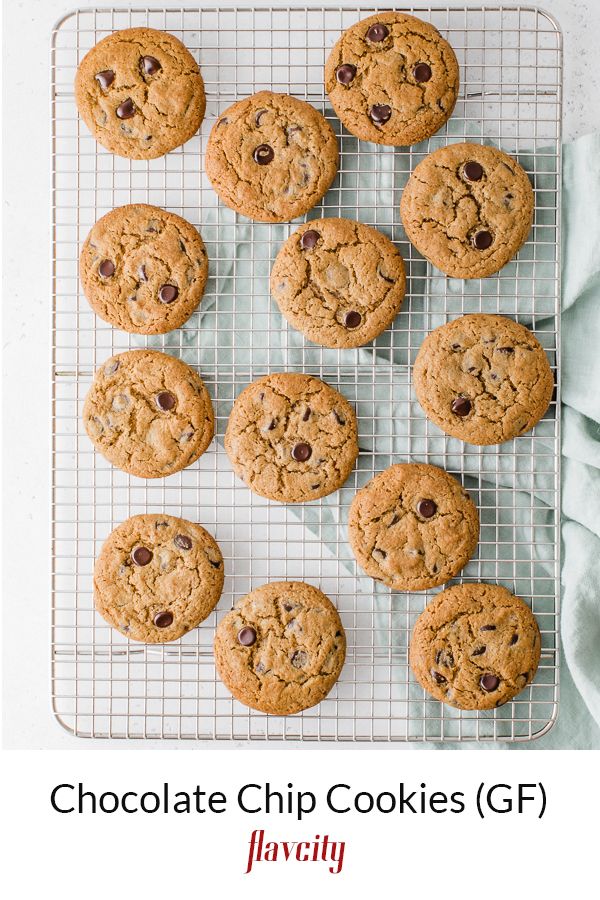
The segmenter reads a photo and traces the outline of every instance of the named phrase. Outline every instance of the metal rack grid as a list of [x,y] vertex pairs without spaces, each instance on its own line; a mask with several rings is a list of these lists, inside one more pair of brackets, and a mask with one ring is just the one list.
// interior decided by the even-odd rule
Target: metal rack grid
[[[98,10],[73,11],[55,26],[52,49],[53,179],[53,395],[52,694],[55,717],[73,734],[91,737],[372,741],[527,740],[546,732],[556,717],[558,702],[558,398],[533,432],[501,447],[471,447],[449,438],[426,421],[410,390],[410,366],[427,331],[465,312],[503,312],[534,328],[555,367],[558,355],[561,76],[561,36],[556,24],[544,13],[530,8],[406,9],[436,25],[458,54],[462,85],[454,116],[436,137],[410,148],[396,149],[359,142],[342,129],[323,95],[322,66],[341,30],[377,10],[372,8]],[[325,199],[307,218],[338,214],[376,225],[399,245],[407,263],[408,291],[402,312],[369,353],[315,348],[285,324],[268,297],[269,262],[295,225],[254,225],[218,204],[201,167],[212,120],[234,100],[264,88],[291,93],[323,111],[340,138],[341,173]],[[413,680],[407,664],[407,642],[416,617],[434,593],[393,593],[360,576],[348,555],[345,532],[347,505],[356,490],[389,462],[411,459],[441,464],[461,478],[481,511],[480,548],[459,579],[499,581],[530,601],[543,633],[542,661],[534,683],[513,702],[493,712],[458,712],[428,698]],[[414,166],[437,145],[461,139],[488,140],[520,158],[536,187],[536,219],[530,239],[515,261],[490,279],[463,282],[444,280],[407,242],[397,214],[402,187]],[[232,474],[221,443],[232,401],[246,383],[270,370],[305,370],[331,383],[357,404],[361,452],[358,465],[343,491],[322,501],[287,508],[254,496]],[[305,579],[320,586],[338,606],[348,635],[348,658],[338,685],[320,706],[293,717],[269,717],[249,710],[232,699],[216,677],[211,650],[215,623],[238,597],[269,579]],[[92,575],[94,558],[109,531],[130,514],[158,510],[200,521],[218,538],[226,560],[226,586],[217,610],[197,629],[174,644],[146,646],[130,642],[109,628],[93,610]],[[144,25],[169,31],[182,39],[201,65],[207,91],[207,115],[200,134],[167,156],[150,162],[122,160],[99,147],[76,115],[72,83],[78,62],[97,41],[116,29]],[[183,328],[159,337],[129,336],[96,319],[78,287],[78,248],[96,219],[113,207],[130,202],[149,202],[181,214],[202,230],[212,269],[202,306]],[[92,449],[81,424],[81,407],[95,368],[112,353],[140,345],[160,348],[198,367],[216,403],[217,439],[195,466],[169,478],[146,482],[113,469]]]

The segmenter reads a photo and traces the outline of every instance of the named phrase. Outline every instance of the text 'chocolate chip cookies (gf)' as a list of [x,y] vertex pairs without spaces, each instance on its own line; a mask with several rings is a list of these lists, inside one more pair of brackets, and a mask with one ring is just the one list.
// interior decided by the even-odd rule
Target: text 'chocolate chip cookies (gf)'
[[249,707],[274,715],[290,715],[311,707],[322,701],[338,679],[344,663],[346,647],[345,633],[337,611],[329,599],[317,588],[302,582],[276,582],[263,585],[239,600],[218,625],[214,642],[215,664],[220,678],[235,698]]
[[191,224],[173,213],[145,204],[131,204],[113,210],[101,218],[92,228],[83,246],[80,259],[80,271],[83,288],[93,310],[109,323],[130,333],[161,334],[180,327],[195,310],[203,294],[208,274],[208,261],[202,237]]
[[486,314],[471,314],[459,318],[436,329],[427,336],[418,353],[413,370],[413,380],[417,398],[427,417],[446,433],[468,443],[479,445],[499,444],[527,432],[541,419],[550,404],[554,385],[552,371],[543,348],[527,328],[506,317]]
[[394,12],[381,12],[357,23],[344,32],[332,50],[325,67],[325,85],[334,110],[346,128],[360,139],[386,145],[405,146],[419,142],[437,132],[451,115],[456,102],[459,85],[459,67],[453,50],[432,25],[414,17]]
[[447,582],[464,567],[476,549],[479,533],[479,518],[475,505],[457,480],[442,469],[426,464],[397,464],[380,473],[356,494],[349,511],[348,536],[352,550],[360,566],[369,575],[396,590],[424,590]]
[[114,465],[126,472],[144,478],[159,478],[179,471],[197,460],[211,442],[214,431],[214,416],[210,397],[200,376],[181,360],[157,351],[145,350],[130,350],[113,357],[98,369],[84,404],[83,417],[85,428],[96,449]]
[[249,218],[265,222],[287,222],[305,213],[320,201],[334,180],[338,166],[338,148],[335,134],[323,116],[308,103],[284,94],[263,91],[232,105],[217,119],[210,134],[205,157],[205,169],[215,191],[226,205]]
[[255,494],[285,503],[304,502],[326,496],[342,486],[352,470],[358,454],[357,424],[355,414],[347,400],[335,390],[317,378],[297,373],[276,373],[262,378],[245,388],[234,403],[225,435],[225,448],[235,472]]
[[541,648],[540,632],[534,615],[525,603],[502,586],[478,583],[465,583],[444,590],[433,599],[417,619],[410,643],[409,657],[412,670],[421,686],[435,698],[459,709],[472,710],[492,709],[509,701],[532,681],[539,663]]
[[223,559],[217,543],[207,531],[197,524],[165,514],[146,514],[131,517],[113,530],[105,542],[95,565],[94,578],[94,596],[96,609],[110,625],[129,638],[148,643],[172,642],[194,628],[209,615],[221,596],[224,578]]
[[402,195],[400,209],[402,221],[408,238],[421,254],[440,270],[451,277],[466,279],[486,277],[500,270],[517,252],[526,240],[533,220],[534,194],[527,174],[515,159],[495,148],[472,143],[462,143],[440,148],[429,155],[414,168]]
[[313,342],[331,348],[348,348],[361,346],[371,341],[390,325],[400,308],[405,294],[405,269],[401,254],[385,235],[373,228],[348,219],[328,218],[311,221],[302,226],[283,244],[274,263],[270,279],[271,293],[283,314],[291,324]]
[[117,155],[134,159],[154,159],[185,143],[198,130],[205,113],[205,97],[203,81],[196,62],[185,46],[170,33],[147,28],[133,28],[116,32],[103,39],[88,52],[80,64],[75,77],[75,97],[79,113],[98,142]]

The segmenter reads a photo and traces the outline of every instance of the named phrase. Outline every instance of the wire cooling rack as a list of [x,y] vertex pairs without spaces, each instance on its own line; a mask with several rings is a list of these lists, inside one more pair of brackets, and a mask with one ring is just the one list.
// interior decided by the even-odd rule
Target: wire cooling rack
[[[377,10],[365,8],[79,10],[68,15],[55,27],[52,46],[53,182],[53,545],[52,697],[55,716],[72,733],[86,737],[374,741],[527,740],[545,733],[556,717],[558,702],[558,399],[533,432],[501,447],[474,448],[447,437],[426,421],[410,390],[410,366],[427,331],[465,312],[503,312],[534,328],[555,367],[558,354],[561,66],[561,35],[551,17],[532,8],[468,9],[437,7],[413,11],[436,26],[455,48],[461,71],[461,93],[452,119],[438,135],[412,148],[396,149],[358,142],[341,128],[324,95],[322,70],[327,54],[343,29]],[[278,247],[296,225],[254,225],[219,205],[202,170],[206,139],[213,120],[230,102],[264,88],[291,93],[323,111],[340,138],[341,173],[322,204],[307,216],[342,215],[373,224],[398,243],[408,265],[408,291],[404,306],[391,328],[367,351],[317,349],[286,325],[268,297],[268,274]],[[428,698],[410,675],[406,649],[413,622],[433,593],[393,593],[360,576],[348,553],[345,528],[347,507],[356,489],[388,464],[409,459],[442,464],[464,481],[480,510],[482,523],[478,552],[459,579],[499,581],[531,603],[543,633],[542,661],[534,683],[513,702],[493,712],[458,712]],[[407,242],[397,214],[402,187],[414,166],[436,146],[463,139],[490,142],[519,157],[536,187],[536,218],[530,239],[516,260],[491,279],[464,282],[443,279]],[[304,370],[331,383],[357,405],[361,450],[358,466],[343,491],[320,502],[291,507],[256,498],[233,476],[221,444],[232,401],[245,384],[269,370]],[[348,657],[339,684],[319,707],[293,717],[266,717],[234,702],[216,677],[211,650],[215,624],[238,597],[270,579],[304,579],[321,587],[338,606],[348,635]],[[226,560],[226,586],[217,610],[197,630],[173,644],[148,646],[126,641],[93,612],[92,564],[107,533],[129,515],[160,510],[201,522],[218,538]],[[200,134],[167,156],[150,162],[122,160],[100,148],[77,117],[73,92],[75,69],[87,50],[112,31],[134,25],[167,30],[180,37],[201,64],[207,92],[207,116]],[[78,283],[78,249],[95,220],[117,205],[146,201],[182,215],[202,230],[210,260],[210,278],[201,308],[183,328],[157,338],[129,337],[93,316]],[[123,474],[94,452],[81,424],[81,408],[95,368],[113,353],[140,345],[161,348],[197,367],[215,398],[218,438],[195,466],[164,480],[146,481]]]

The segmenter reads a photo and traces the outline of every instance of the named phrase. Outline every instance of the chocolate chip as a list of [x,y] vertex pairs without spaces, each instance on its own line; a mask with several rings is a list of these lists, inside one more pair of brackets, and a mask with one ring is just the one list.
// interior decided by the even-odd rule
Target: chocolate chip
[[170,626],[173,622],[173,614],[168,611],[163,611],[155,614],[153,621],[155,626],[159,628],[165,628]]
[[312,449],[309,444],[304,442],[300,442],[293,447],[291,453],[292,456],[296,461],[303,462],[307,461],[312,455]]
[[165,284],[160,288],[158,296],[160,301],[165,304],[169,304],[175,301],[178,295],[178,290],[177,286],[169,284]]
[[114,360],[108,363],[107,363],[104,369],[106,375],[110,375],[116,372],[120,365],[120,360]]
[[153,557],[153,553],[147,548],[143,546],[139,546],[134,549],[131,555],[131,557],[134,563],[139,566],[145,566],[150,563]]
[[253,156],[256,163],[260,165],[266,165],[272,162],[274,158],[274,151],[272,147],[267,144],[260,144],[255,150]]
[[499,688],[500,680],[497,676],[487,673],[482,676],[480,680],[480,684],[483,690],[487,692],[492,692]]
[[252,646],[256,642],[257,636],[255,629],[249,626],[245,626],[239,631],[237,636],[238,642],[244,646]]
[[144,265],[141,265],[138,270],[138,277],[142,282],[146,282],[149,280],[148,279]]
[[277,420],[272,418],[267,426],[266,430],[274,430],[276,426],[277,422]]
[[302,421],[308,421],[310,417],[311,413],[311,408],[307,407],[302,417]]
[[354,329],[360,326],[362,321],[362,317],[360,313],[356,311],[352,310],[345,314],[344,323],[345,327],[349,329]]
[[430,518],[434,516],[437,511],[437,504],[433,500],[429,499],[421,499],[417,505],[417,511],[420,516],[424,518]]
[[156,403],[159,408],[164,411],[169,411],[173,409],[176,404],[176,400],[175,396],[171,393],[167,391],[163,391],[156,395]]
[[396,524],[400,521],[400,517],[396,514],[394,514],[394,515],[390,523],[389,522],[390,527]]
[[377,43],[383,41],[389,34],[389,29],[382,23],[376,23],[369,28],[366,34],[367,39],[372,42]]
[[494,625],[485,625],[480,628],[480,631],[492,631],[496,630],[496,626]]
[[346,422],[346,421],[334,408],[333,413],[333,414],[336,420],[340,426],[345,426]]
[[293,606],[289,604],[283,604],[283,607],[286,612],[291,612],[293,608]]
[[136,109],[134,104],[131,98],[128,98],[124,101],[117,107],[116,112],[117,117],[121,119],[127,119],[132,117],[136,114]]
[[102,89],[106,91],[111,85],[114,81],[115,77],[115,72],[111,70],[103,70],[95,75],[95,79],[99,84]]
[[513,354],[514,352],[514,348],[510,347],[499,347],[501,348],[497,348],[500,353],[507,355]]
[[302,249],[313,249],[316,245],[320,238],[320,233],[314,230],[309,230],[304,232],[302,236],[300,241],[300,245]]
[[441,665],[445,667],[451,668],[454,664],[454,658],[452,652],[448,650],[441,650],[437,653],[435,661],[437,665]]
[[456,398],[452,401],[451,408],[452,412],[457,415],[461,417],[465,417],[470,413],[471,409],[471,402],[468,398],[460,396]]
[[258,128],[259,128],[262,117],[269,111],[266,109],[261,109],[256,112],[255,119],[255,123]]
[[369,111],[369,115],[374,124],[378,125],[385,124],[390,119],[392,112],[391,107],[386,104],[376,104],[371,107]]
[[510,205],[510,201],[515,198],[514,197],[511,193],[507,193],[503,199],[503,201],[504,205],[508,208]]
[[144,56],[140,58],[140,69],[144,75],[153,75],[160,71],[162,67],[159,61],[155,58],[151,56]]
[[179,534],[175,536],[174,541],[173,541],[176,547],[183,550],[190,550],[192,547],[192,542],[191,538],[186,535]]
[[454,343],[451,345],[451,349],[456,352],[457,351],[461,349],[461,345],[458,343]]
[[472,243],[475,248],[479,250],[484,250],[489,248],[493,242],[493,236],[488,230],[482,230],[475,233],[472,238]]
[[412,72],[415,79],[418,83],[422,83],[427,82],[431,79],[432,75],[432,71],[430,67],[427,63],[417,63],[413,68]]
[[104,259],[100,262],[98,270],[100,275],[105,278],[111,277],[115,272],[115,264],[109,259]]
[[516,644],[518,640],[518,634],[515,633],[511,638],[510,642],[510,646],[512,646]]
[[447,679],[442,675],[436,671],[432,669],[431,674],[435,681],[439,684],[443,684],[447,682]]
[[308,660],[308,654],[303,650],[298,650],[293,653],[291,658],[291,662],[292,666],[298,669],[303,668],[306,664]]
[[483,168],[477,161],[468,161],[463,168],[463,175],[466,180],[474,182],[479,181],[482,179],[484,172]]
[[486,646],[484,645],[477,648],[473,651],[471,655],[474,656],[478,656],[483,654],[486,650]]
[[352,83],[356,75],[356,67],[351,64],[342,64],[336,71],[336,78],[339,83],[346,86]]

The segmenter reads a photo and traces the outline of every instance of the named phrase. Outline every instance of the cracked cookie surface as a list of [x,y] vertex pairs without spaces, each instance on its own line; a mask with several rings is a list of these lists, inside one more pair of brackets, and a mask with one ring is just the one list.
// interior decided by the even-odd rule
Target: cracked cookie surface
[[369,575],[396,590],[422,590],[443,584],[456,575],[467,563],[475,551],[479,534],[479,519],[477,509],[461,484],[447,472],[432,465],[407,463],[394,465],[376,476],[355,495],[349,510],[348,537],[353,552],[361,568]]
[[114,209],[96,222],[85,241],[80,255],[80,277],[85,294],[95,312],[107,322],[127,332],[142,334],[161,334],[180,327],[194,312],[203,294],[208,274],[207,254],[200,234],[190,223],[175,214],[147,204],[132,204]]
[[194,628],[208,616],[218,602],[223,587],[224,567],[220,549],[213,537],[201,526],[183,519],[163,514],[145,514],[131,517],[114,529],[103,544],[94,568],[94,600],[97,611],[111,626],[130,639],[150,643],[161,643],[175,640]]
[[258,495],[285,503],[306,502],[328,495],[343,485],[352,470],[358,454],[357,426],[355,413],[346,399],[333,388],[316,378],[304,374],[290,373],[277,373],[260,378],[244,389],[235,402],[229,419],[225,437],[225,448],[235,473]]
[[413,369],[413,380],[417,398],[427,417],[446,433],[470,444],[487,445],[502,443],[528,431],[543,417],[551,401],[554,385],[553,374],[544,350],[532,333],[525,327],[506,317],[487,314],[471,314],[459,318],[436,329],[427,336],[418,352]]
[[357,23],[346,30],[331,51],[325,66],[325,85],[334,110],[346,128],[360,139],[386,145],[409,146],[431,136],[441,128],[453,112],[459,90],[459,67],[453,50],[432,25],[412,16],[394,12],[381,12]]
[[324,699],[338,679],[345,660],[346,642],[344,630],[339,615],[332,602],[318,589],[303,582],[274,582],[263,585],[240,599],[218,625],[214,642],[215,665],[220,678],[234,697],[247,706],[274,715],[290,715],[316,705]]
[[78,68],[75,80],[75,98],[80,115],[98,142],[117,155],[134,159],[155,159],[184,143],[196,133],[203,119],[205,111],[205,96],[203,80],[193,56],[179,40],[169,33],[147,28],[133,28],[115,32],[100,41],[85,55]]
[[130,350],[110,358],[98,369],[84,404],[83,419],[88,436],[100,453],[114,465],[125,472],[144,478],[158,478],[172,474],[190,465],[204,452],[212,440],[214,429],[214,416],[210,397],[200,376],[184,362],[161,352],[149,350]]
[[502,586],[482,583],[456,585],[443,591],[435,597],[417,619],[410,642],[409,657],[411,668],[420,685],[436,699],[456,708],[468,710],[492,709],[509,701],[533,680],[539,663],[541,648],[540,632],[534,615],[525,603]]
[[329,348],[348,348],[361,346],[373,340],[390,325],[400,308],[405,294],[405,269],[401,254],[387,237],[376,229],[348,219],[328,218],[309,222],[300,227],[282,246],[274,262],[270,278],[271,293],[285,318],[311,341]]
[[500,270],[518,251],[527,239],[533,221],[534,193],[527,174],[515,159],[496,148],[470,143],[460,143],[441,148],[433,152],[415,167],[403,191],[400,207],[402,222],[408,238],[420,253],[441,271],[452,277],[465,279],[486,277]]
[[332,184],[338,169],[338,148],[335,134],[323,116],[312,105],[287,95],[263,91],[231,105],[215,122],[208,141],[205,159],[205,169],[215,191],[226,205],[249,218],[265,222],[287,222],[305,213],[319,202]]

